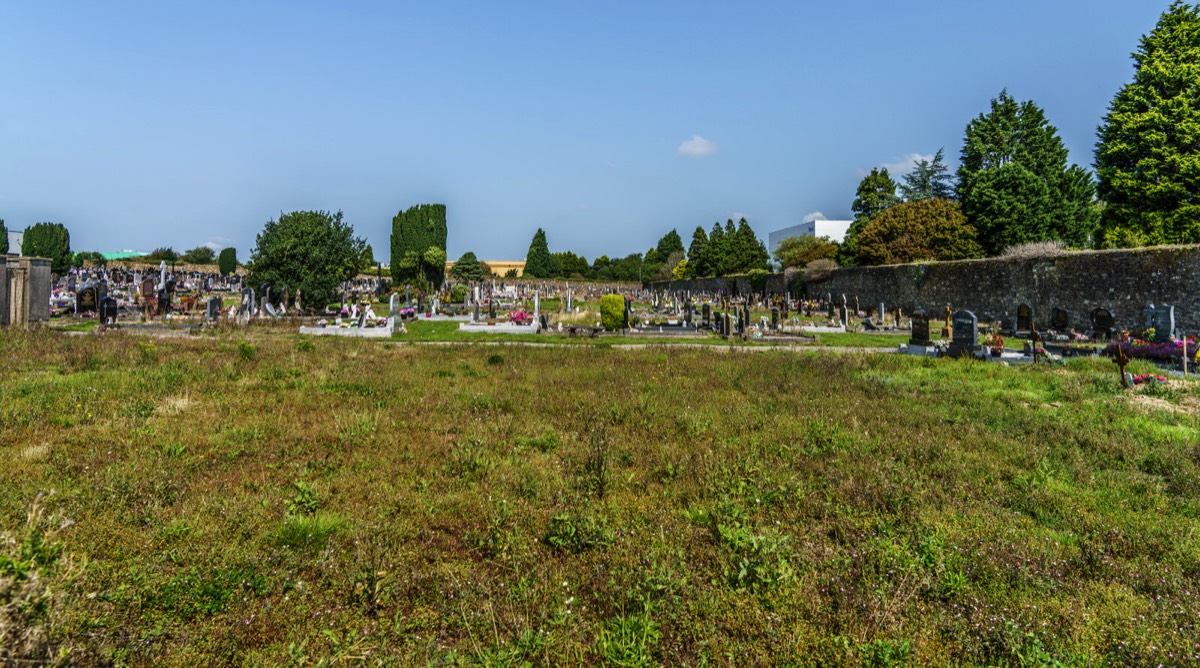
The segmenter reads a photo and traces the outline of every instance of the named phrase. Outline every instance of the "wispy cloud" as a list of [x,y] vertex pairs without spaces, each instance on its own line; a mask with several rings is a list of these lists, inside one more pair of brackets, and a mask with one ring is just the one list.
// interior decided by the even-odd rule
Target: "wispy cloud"
[[933,154],[925,155],[917,153],[912,153],[893,162],[885,162],[880,166],[887,169],[892,176],[902,175],[911,172],[917,162],[923,160],[932,162]]
[[827,220],[827,218],[822,212],[818,211],[814,211],[807,214],[802,218],[802,222],[805,223],[821,220]]
[[677,147],[677,155],[696,159],[705,157],[716,152],[717,148],[717,143],[698,135],[694,135],[689,139],[684,141]]

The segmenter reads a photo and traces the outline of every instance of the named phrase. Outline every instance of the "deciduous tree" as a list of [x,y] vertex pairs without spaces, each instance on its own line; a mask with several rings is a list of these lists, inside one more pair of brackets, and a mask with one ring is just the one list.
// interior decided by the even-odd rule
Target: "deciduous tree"
[[1142,38],[1137,52],[1133,54],[1135,77],[1117,93],[1098,132],[1095,160],[1099,195],[1105,205],[1101,214],[1101,246],[1117,247],[1200,242],[1200,8],[1176,1],[1160,18],[1154,29]]
[[210,248],[206,246],[199,246],[185,252],[181,259],[181,261],[187,264],[194,264],[205,265],[214,263],[216,260],[215,252]]
[[804,267],[810,262],[819,259],[826,259],[835,260],[838,254],[839,244],[826,236],[817,237],[805,235],[785,238],[781,241],[774,252],[775,259],[785,269],[789,267]]
[[839,249],[838,262],[844,266],[854,266],[859,264],[857,249],[857,237],[864,225],[877,215],[899,201],[896,194],[897,185],[890,175],[886,167],[872,168],[870,173],[860,181],[851,208],[855,216]]
[[926,199],[898,204],[879,214],[865,225],[859,234],[858,257],[863,265],[894,264],[920,261],[970,259],[983,256],[983,249],[977,241],[975,229],[967,223],[958,203],[944,199]]
[[300,290],[305,304],[312,306],[322,306],[337,299],[338,285],[356,275],[366,241],[354,236],[352,227],[343,221],[342,211],[333,214],[323,211],[298,211],[280,216],[278,221],[269,221],[258,235],[248,263],[249,283],[253,285],[269,284],[280,290],[282,286]]

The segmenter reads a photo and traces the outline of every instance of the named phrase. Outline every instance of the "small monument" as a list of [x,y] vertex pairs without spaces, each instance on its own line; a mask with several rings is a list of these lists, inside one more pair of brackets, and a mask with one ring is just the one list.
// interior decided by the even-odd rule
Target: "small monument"
[[948,351],[951,357],[972,356],[981,349],[978,342],[978,320],[975,314],[968,310],[959,310],[953,314],[952,323],[953,334]]
[[932,345],[929,334],[929,318],[923,310],[918,310],[911,315],[911,334],[909,344],[915,346],[927,347]]

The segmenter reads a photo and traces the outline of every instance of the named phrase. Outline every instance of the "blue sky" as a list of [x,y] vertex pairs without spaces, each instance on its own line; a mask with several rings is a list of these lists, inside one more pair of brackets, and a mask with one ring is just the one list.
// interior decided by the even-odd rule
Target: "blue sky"
[[898,170],[941,147],[956,166],[964,128],[1002,89],[1041,105],[1069,148],[1072,162],[1091,166],[1096,127],[1116,91],[1133,76],[1130,54],[1170,3],[1120,0],[972,2],[433,2],[44,2],[17,0],[0,5],[0,216],[12,230],[45,220],[67,224],[75,251],[233,245],[245,260],[263,223],[283,212],[308,209],[340,210],[386,261],[393,214],[426,201],[447,203],[451,259],[468,250],[490,259],[522,259],[538,226],[546,230],[551,250],[617,256],[644,250],[673,227],[688,241],[694,227],[745,215],[761,238],[818,211],[830,218],[848,218],[856,184],[873,165]]

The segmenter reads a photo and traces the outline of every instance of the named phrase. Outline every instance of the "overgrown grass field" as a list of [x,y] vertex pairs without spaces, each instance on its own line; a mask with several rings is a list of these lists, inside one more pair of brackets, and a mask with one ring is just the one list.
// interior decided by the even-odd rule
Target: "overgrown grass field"
[[1095,360],[1038,368],[882,355],[782,351],[727,355],[704,349],[563,347],[423,346],[265,334],[180,338],[0,332],[0,588],[0,664],[50,655],[83,665],[725,665],[1196,665],[1200,660],[1200,449],[1193,384],[1176,381],[1131,393],[1121,389],[1111,363]]

